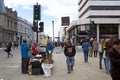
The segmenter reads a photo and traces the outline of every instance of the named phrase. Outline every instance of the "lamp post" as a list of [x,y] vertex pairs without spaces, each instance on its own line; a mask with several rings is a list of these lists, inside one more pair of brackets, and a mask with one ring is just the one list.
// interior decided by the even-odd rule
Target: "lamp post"
[[26,26],[25,28],[25,40],[26,38]]
[[75,34],[73,34],[72,37],[72,44],[75,45]]
[[54,21],[52,21],[52,25],[53,31],[53,45],[54,43]]

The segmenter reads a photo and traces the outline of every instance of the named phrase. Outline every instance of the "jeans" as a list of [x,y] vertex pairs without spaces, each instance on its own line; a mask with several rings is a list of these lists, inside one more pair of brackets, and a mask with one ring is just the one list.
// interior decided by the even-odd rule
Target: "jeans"
[[89,56],[92,57],[93,53],[93,47],[91,45],[89,48]]
[[102,69],[102,64],[103,52],[99,53],[99,68]]
[[74,57],[68,57],[67,55],[66,60],[66,61],[68,72],[70,72],[73,68],[75,59],[74,61]]
[[110,67],[110,63],[109,58],[107,55],[104,59],[105,67],[106,73],[109,74]]
[[88,62],[88,51],[84,51],[84,61],[87,62]]
[[13,56],[10,52],[9,50],[7,53],[8,55],[8,59],[10,54],[12,56]]
[[46,53],[44,52],[40,52],[40,54],[41,54],[43,59],[47,58],[46,57]]
[[29,58],[22,58],[21,68],[23,68],[21,70],[23,71],[21,72],[25,74],[28,73],[28,68],[29,62]]

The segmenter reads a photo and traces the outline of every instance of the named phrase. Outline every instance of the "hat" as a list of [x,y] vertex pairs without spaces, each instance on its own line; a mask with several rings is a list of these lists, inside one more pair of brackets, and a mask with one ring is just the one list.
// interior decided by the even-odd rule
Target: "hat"
[[120,43],[120,39],[116,39],[113,43],[114,46],[114,44],[119,45]]

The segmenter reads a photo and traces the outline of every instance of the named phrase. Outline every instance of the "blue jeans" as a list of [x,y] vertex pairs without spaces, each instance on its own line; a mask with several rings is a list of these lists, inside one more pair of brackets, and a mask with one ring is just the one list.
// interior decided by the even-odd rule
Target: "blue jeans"
[[74,63],[75,62],[74,57],[68,57],[67,55],[66,60],[67,68],[70,73],[71,69],[73,69]]
[[102,64],[103,52],[99,53],[99,68],[102,69]]
[[88,51],[84,51],[84,62],[88,62]]
[[109,58],[107,55],[104,59],[105,67],[106,73],[109,74],[110,67],[110,63]]

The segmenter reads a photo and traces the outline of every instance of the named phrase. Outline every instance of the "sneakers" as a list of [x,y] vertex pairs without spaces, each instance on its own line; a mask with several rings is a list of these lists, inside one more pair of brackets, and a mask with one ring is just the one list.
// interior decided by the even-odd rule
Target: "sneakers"
[[45,75],[44,73],[43,77],[50,77],[50,75]]
[[73,67],[71,67],[71,71],[73,71]]
[[13,57],[12,53],[11,56],[12,57]]
[[98,68],[101,69],[102,69],[102,67]]
[[73,66],[70,66],[67,73],[70,74],[71,72],[72,70],[73,72]]
[[69,74],[70,74],[70,71],[66,72]]

